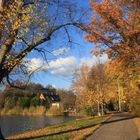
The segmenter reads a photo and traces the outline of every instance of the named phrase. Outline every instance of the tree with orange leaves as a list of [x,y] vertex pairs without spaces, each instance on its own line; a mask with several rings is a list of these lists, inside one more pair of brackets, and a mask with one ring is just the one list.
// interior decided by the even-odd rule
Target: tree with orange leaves
[[[107,0],[103,0],[100,2],[96,2],[95,0],[91,0],[91,7],[93,11],[93,15],[91,19],[91,22],[89,26],[85,27],[88,32],[89,33],[85,36],[86,40],[97,45],[97,46],[101,48],[100,54],[101,53],[107,53],[109,57],[112,61],[110,62],[114,64],[114,65],[119,64],[123,70],[123,71],[127,71],[128,68],[129,70],[129,76],[133,76],[134,72],[138,74],[139,75],[138,71],[140,68],[140,2],[137,0]],[[96,49],[94,49],[91,53],[96,54],[97,53]]]
[[[88,42],[94,43],[94,44],[99,47],[96,47],[90,52],[94,55],[105,53],[107,53],[109,58],[108,67],[110,74],[112,74],[116,79],[118,83],[120,86],[122,79],[123,81],[127,87],[127,91],[126,92],[134,95],[139,89],[138,85],[140,84],[140,1],[136,0],[103,0],[100,2],[96,2],[95,0],[91,0],[92,16],[90,25],[85,27],[88,33],[85,37]],[[100,48],[100,52],[95,48]]]

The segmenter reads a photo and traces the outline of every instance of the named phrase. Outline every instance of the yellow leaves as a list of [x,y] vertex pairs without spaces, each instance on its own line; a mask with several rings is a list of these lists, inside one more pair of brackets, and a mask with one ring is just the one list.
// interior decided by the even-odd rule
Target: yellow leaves
[[20,26],[20,22],[19,21],[15,21],[15,23],[13,23],[13,30],[15,30],[19,28]]
[[8,64],[6,66],[8,70],[12,69],[19,61],[21,59],[18,58],[13,60],[12,60],[6,63]]
[[19,25],[20,25],[18,21],[16,21],[14,25],[15,27],[19,27]]
[[23,52],[22,55],[25,56],[30,52],[25,51],[27,52]]
[[10,57],[9,53],[8,55],[7,53],[5,56],[6,59],[9,59]]

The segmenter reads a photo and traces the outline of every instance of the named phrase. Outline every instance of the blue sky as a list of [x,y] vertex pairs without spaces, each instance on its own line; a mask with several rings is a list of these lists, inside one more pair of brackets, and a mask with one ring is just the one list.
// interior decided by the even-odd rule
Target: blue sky
[[[70,35],[73,41],[79,44],[77,45],[73,44],[70,46],[62,43],[63,41],[63,36],[62,34],[60,39],[55,38],[51,44],[43,44],[44,46],[46,45],[50,46],[47,49],[53,54],[48,53],[47,56],[47,58],[48,62],[44,61],[43,60],[40,55],[38,55],[34,52],[31,53],[28,58],[29,58],[31,62],[29,64],[29,69],[32,70],[37,69],[35,68],[41,67],[41,69],[33,76],[32,81],[32,82],[37,83],[39,83],[45,86],[47,86],[49,84],[53,85],[57,88],[63,88],[67,89],[71,87],[73,76],[74,73],[76,69],[80,68],[80,66],[84,63],[88,63],[86,64],[91,65],[95,63],[95,57],[94,57],[88,53],[93,47],[94,45],[90,43],[87,43],[83,36],[85,35],[83,34],[79,34],[81,33],[77,32],[72,28],[70,28]],[[86,8],[84,9],[89,8],[89,0],[72,0],[75,1],[81,7]],[[106,56],[103,56],[103,62],[106,58]],[[62,37],[62,41],[61,39]]]

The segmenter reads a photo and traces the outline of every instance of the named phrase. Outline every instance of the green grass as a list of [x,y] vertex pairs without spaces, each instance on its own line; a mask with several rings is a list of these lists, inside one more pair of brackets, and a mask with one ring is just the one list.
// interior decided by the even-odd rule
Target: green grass
[[43,138],[33,139],[36,140],[69,140],[71,136],[70,135],[66,135],[64,134],[62,135],[58,135],[50,137],[46,137],[45,139],[45,137]]

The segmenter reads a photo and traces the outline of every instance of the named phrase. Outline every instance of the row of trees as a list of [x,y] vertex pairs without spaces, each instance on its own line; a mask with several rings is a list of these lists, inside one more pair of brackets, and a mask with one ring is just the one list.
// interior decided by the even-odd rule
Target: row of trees
[[110,72],[109,62],[107,62],[103,64],[99,63],[90,67],[84,64],[78,72],[77,71],[76,77],[73,83],[73,87],[76,91],[77,96],[76,101],[76,106],[80,112],[81,111],[85,110],[89,115],[96,115],[94,114],[102,115],[107,111],[131,111],[136,114],[140,115],[139,107],[140,109],[140,89],[139,84],[137,85],[130,85],[129,80],[125,78],[126,79],[119,79]]
[[[115,82],[116,87],[113,85],[110,87],[118,89],[117,90],[120,97],[120,92],[126,92],[130,97],[136,94],[139,89],[140,69],[140,29],[140,25],[139,21],[140,17],[140,3],[136,0],[130,1],[122,0],[124,1],[116,0],[103,0],[100,2],[96,2],[95,0],[91,0],[92,18],[89,26],[81,23],[82,19],[75,15],[75,11],[73,3],[68,3],[65,1],[60,1],[54,0],[50,3],[48,0],[40,1],[21,1],[11,0],[7,1],[3,0],[0,3],[0,18],[1,22],[0,27],[0,82],[5,82],[5,79],[11,85],[18,85],[14,80],[22,74],[27,75],[27,78],[31,78],[28,74],[32,75],[32,72],[27,71],[27,61],[23,60],[32,50],[36,51],[40,53],[44,56],[44,48],[38,48],[38,46],[50,40],[56,32],[62,29],[68,37],[68,42],[71,42],[67,27],[72,25],[81,29],[87,32],[85,39],[89,42],[93,43],[96,45],[91,52],[91,54],[98,56],[104,53],[108,55],[110,61],[106,67],[110,68],[109,69],[109,73]],[[97,91],[101,94],[98,94],[97,98],[101,97],[107,88],[106,87],[106,82],[102,83],[103,79],[106,81],[103,70],[102,68],[99,68],[98,79],[96,76],[96,82],[91,79],[92,82],[97,84],[92,85],[88,85],[89,92]],[[53,13],[52,10],[55,7],[57,10],[57,14]],[[100,104],[104,101],[95,101],[98,102],[98,111]],[[126,89],[122,88],[122,86],[127,85]],[[121,107],[119,104],[119,108],[121,111]],[[65,19],[62,15],[66,14],[65,15]],[[25,76],[22,80],[26,79]],[[100,65],[96,67],[102,67]],[[48,17],[47,14],[47,9],[48,11]],[[60,20],[63,18],[64,20]]]
[[[96,2],[95,0],[91,0],[91,4],[92,14],[90,25],[86,26],[85,29],[88,33],[85,37],[87,41],[96,45],[90,53],[98,57],[103,54],[107,54],[110,60],[104,65],[99,63],[91,68],[91,69],[84,65],[81,69],[77,79],[74,84],[80,99],[80,103],[88,105],[92,107],[94,104],[98,104],[98,112],[101,105],[102,111],[103,114],[103,104],[108,102],[112,97],[118,101],[118,107],[121,112],[121,106],[122,102],[131,106],[127,106],[128,110],[132,111],[133,109],[137,113],[139,113],[140,101],[139,103],[140,97],[140,2],[137,0],[128,1],[126,0],[103,0],[100,2]],[[119,96],[115,98],[116,94]]]
[[[66,110],[70,108],[73,109],[75,106],[75,101],[76,97],[72,91],[61,89],[55,89],[50,85],[48,85],[45,89],[42,85],[38,84],[30,83],[26,88],[25,90],[14,88],[7,86],[3,92],[1,93],[0,94],[0,110],[7,110],[7,111],[16,107],[19,107],[23,109],[33,107],[43,106],[47,109],[49,109],[51,106],[51,104],[53,101],[51,97],[52,97],[52,89],[53,91],[53,96],[59,96],[60,100],[59,102],[61,106],[64,110]],[[40,98],[40,94],[43,93],[45,97],[45,100],[41,100]]]
[[[40,95],[42,91],[41,89],[44,88],[42,85],[38,84],[30,83],[25,90],[14,88],[11,87],[7,85],[4,90],[5,91],[1,92],[0,97],[0,107],[1,111],[3,109],[9,110],[15,107],[19,107],[23,109],[25,108],[29,108],[31,106],[36,107],[42,105],[46,106],[48,109],[50,105],[49,98],[45,98],[47,99],[43,101],[40,100]],[[19,83],[21,82],[17,81],[19,85],[21,84]]]
[[68,109],[73,110],[74,110],[76,106],[75,102],[76,104],[76,96],[72,90],[57,89],[57,93],[60,97],[61,101],[60,102],[62,105],[65,111],[66,110],[70,110]]
[[8,110],[13,108],[17,106],[21,107],[22,108],[30,108],[28,107],[33,106],[35,107],[41,105],[40,100],[38,96],[36,96],[32,98],[25,95],[24,97],[13,97],[15,96],[11,97],[7,96],[7,98],[4,94],[0,94],[0,109],[6,109]]

